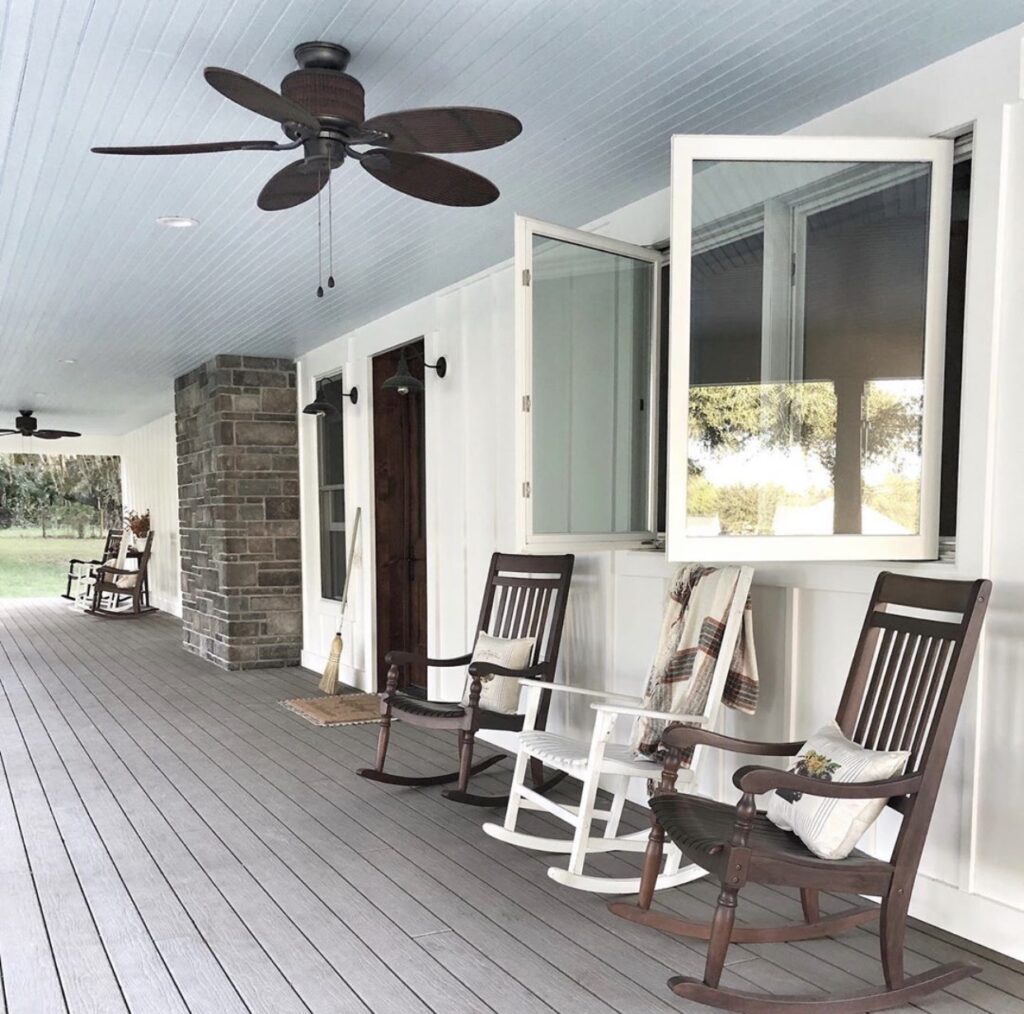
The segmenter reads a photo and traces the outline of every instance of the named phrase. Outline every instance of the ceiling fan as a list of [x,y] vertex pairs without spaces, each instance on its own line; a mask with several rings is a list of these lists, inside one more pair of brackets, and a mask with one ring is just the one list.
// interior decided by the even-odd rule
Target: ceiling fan
[[15,429],[0,429],[0,436],[18,434],[25,437],[34,437],[49,440],[53,440],[68,437],[81,437],[80,433],[74,431],[50,429],[38,429],[38,423],[31,409],[21,409],[15,421]]
[[498,198],[498,188],[484,177],[461,166],[426,154],[466,152],[496,147],[513,139],[523,130],[519,120],[507,112],[475,107],[444,107],[413,109],[364,118],[364,90],[359,81],[345,72],[351,55],[344,46],[319,41],[300,44],[293,51],[300,68],[284,77],[279,93],[235,71],[208,66],[203,73],[208,83],[228,99],[281,124],[288,141],[235,141],[142,147],[93,147],[93,153],[134,155],[186,154],[240,150],[281,151],[303,148],[304,157],[279,170],[262,189],[256,202],[261,209],[271,211],[291,208],[319,195],[333,171],[350,157],[381,182],[410,196],[448,206],[482,206]]

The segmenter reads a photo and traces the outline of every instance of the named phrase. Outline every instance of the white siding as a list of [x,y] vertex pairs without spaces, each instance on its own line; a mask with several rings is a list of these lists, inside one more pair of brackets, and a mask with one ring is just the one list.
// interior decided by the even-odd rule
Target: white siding
[[174,416],[169,413],[121,437],[122,482],[125,510],[150,510],[154,539],[150,568],[150,591],[152,604],[177,616],[181,616],[181,600],[176,443]]

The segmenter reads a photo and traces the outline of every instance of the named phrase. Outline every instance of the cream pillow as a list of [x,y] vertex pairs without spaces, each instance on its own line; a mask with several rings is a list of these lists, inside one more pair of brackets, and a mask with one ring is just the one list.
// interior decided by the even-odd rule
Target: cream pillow
[[[127,590],[134,589],[137,578],[137,574],[124,574],[122,575],[115,575],[113,583],[119,588]],[[112,557],[104,561],[103,566],[111,568],[125,569],[129,569],[126,564],[118,568],[118,562],[116,557]]]
[[[767,817],[780,828],[794,832],[815,855],[825,859],[842,859],[847,857],[865,832],[884,810],[887,799],[834,799],[787,790],[775,790],[769,794]],[[813,735],[800,751],[790,771],[827,781],[853,783],[895,778],[903,773],[910,754],[905,751],[882,752],[865,749],[847,739],[834,721]]]
[[[513,639],[495,637],[480,631],[473,653],[472,661],[490,662],[509,669],[523,669],[529,665],[535,641],[532,637]],[[487,710],[508,714],[517,714],[521,686],[516,678],[484,675],[481,681],[480,707]],[[471,679],[467,678],[461,703],[464,708],[469,704]]]

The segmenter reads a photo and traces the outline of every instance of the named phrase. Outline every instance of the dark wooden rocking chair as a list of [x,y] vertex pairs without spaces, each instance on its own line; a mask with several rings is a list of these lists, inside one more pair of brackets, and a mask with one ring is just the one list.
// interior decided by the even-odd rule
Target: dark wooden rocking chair
[[[149,604],[148,587],[148,569],[154,533],[150,530],[141,550],[132,553],[132,557],[137,560],[137,570],[122,569],[111,565],[103,565],[96,569],[94,582],[92,607],[88,611],[95,614],[116,618],[136,618],[147,613],[157,611]],[[130,599],[130,608],[119,608],[123,598]]]
[[[660,787],[651,800],[653,818],[638,902],[615,902],[609,908],[619,916],[675,934],[709,941],[703,981],[682,976],[669,979],[669,987],[679,996],[721,1009],[762,1014],[850,1014],[904,1005],[980,971],[967,963],[946,964],[908,979],[903,960],[905,925],[913,886],[991,590],[990,581],[960,582],[882,574],[877,581],[836,718],[845,736],[868,749],[910,751],[905,775],[890,780],[862,783],[829,782],[760,765],[737,769],[733,781],[743,794],[736,807],[673,791],[680,750],[700,743],[754,756],[794,756],[804,744],[750,742],[682,726],[667,730],[662,742],[670,749]],[[880,916],[881,959],[886,985],[839,997],[782,997],[724,989],[718,985],[730,942],[762,943],[814,939],[844,930]],[[889,861],[875,859],[857,850],[844,860],[820,860],[794,835],[775,827],[755,805],[755,797],[774,788],[839,799],[888,798],[888,804],[902,815],[902,823]],[[720,880],[721,889],[711,924],[688,922],[650,909],[666,834],[693,861]],[[738,896],[747,882],[800,888],[805,922],[778,926],[734,926]],[[882,905],[855,906],[829,917],[819,914],[818,895],[821,890],[882,897]],[[955,613],[959,621],[934,616]]]
[[[360,768],[357,774],[376,781],[406,786],[428,786],[457,782],[457,788],[443,791],[446,798],[476,806],[506,806],[509,796],[482,796],[468,792],[470,778],[506,757],[500,753],[473,764],[475,736],[479,729],[521,731],[524,716],[493,712],[479,706],[482,677],[535,679],[548,682],[554,679],[574,560],[572,555],[542,556],[494,554],[491,560],[477,630],[502,638],[535,637],[530,665],[524,669],[508,669],[482,660],[469,665],[470,690],[466,708],[460,702],[429,702],[397,690],[399,667],[412,664],[451,667],[470,664],[472,653],[448,659],[425,658],[405,651],[390,651],[385,658],[389,668],[386,690],[381,695],[381,719],[375,768]],[[404,722],[423,727],[456,730],[458,737],[459,769],[451,773],[418,777],[395,775],[384,770],[394,713]],[[536,790],[545,792],[563,777],[558,772],[545,783],[540,761],[530,771]],[[551,692],[545,692],[540,705],[536,728],[544,728]]]

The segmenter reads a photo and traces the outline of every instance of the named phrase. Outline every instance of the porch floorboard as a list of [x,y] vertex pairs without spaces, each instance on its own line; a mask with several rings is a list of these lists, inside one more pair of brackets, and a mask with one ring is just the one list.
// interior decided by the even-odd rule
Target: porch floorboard
[[[277,704],[282,698],[315,695],[317,677],[299,668],[226,673],[182,650],[179,622],[160,613],[137,622],[107,621],[70,611],[64,603],[6,599],[0,602],[0,978],[0,1013],[117,1012],[377,1012],[623,1014],[707,1009],[672,998],[664,983],[671,974],[701,974],[704,949],[615,919],[602,899],[557,886],[544,875],[554,857],[523,852],[487,839],[478,826],[492,814],[446,801],[437,791],[381,786],[354,775],[372,757],[376,727],[316,728]],[[733,947],[725,978],[739,988],[777,992],[836,990],[881,981],[876,930],[864,927],[837,938],[799,944]],[[908,972],[970,954],[984,973],[920,1004],[927,1011],[1024,1014],[1024,975],[1015,964],[915,924],[908,937]],[[397,725],[391,741],[395,770],[418,773],[451,769],[455,761],[453,737]],[[791,893],[762,888],[744,893],[741,917],[756,921],[795,915],[800,903]],[[690,916],[707,916],[715,901],[714,885],[702,881],[659,897],[659,903]],[[634,871],[639,858],[608,855],[597,858],[595,868],[616,876]],[[510,773],[506,763],[480,777],[479,791],[499,791]],[[539,832],[558,823],[545,814],[527,818]],[[642,827],[643,815],[634,809],[626,820]],[[826,907],[842,907],[846,900],[828,897]]]

